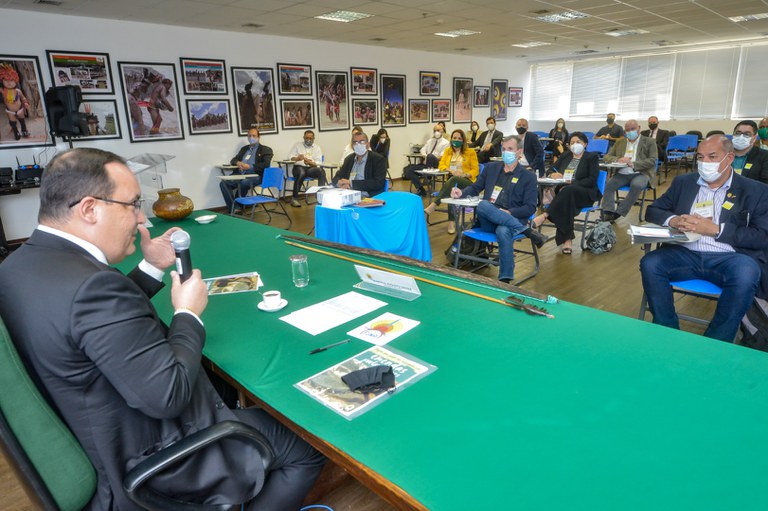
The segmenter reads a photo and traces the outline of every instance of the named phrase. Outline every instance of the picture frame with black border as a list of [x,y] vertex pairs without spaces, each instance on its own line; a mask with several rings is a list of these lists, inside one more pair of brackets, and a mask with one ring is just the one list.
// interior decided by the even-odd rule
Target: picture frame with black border
[[409,99],[409,123],[430,123],[430,114],[431,108],[429,99]]
[[441,121],[446,122],[450,122],[451,118],[451,99],[432,99],[431,101],[432,109],[431,107],[432,115],[432,122],[436,122]]
[[380,118],[382,127],[401,127],[407,125],[405,111],[406,99],[406,75],[398,74],[380,74],[381,84],[381,95],[382,105]]
[[304,99],[281,99],[280,103],[281,121],[283,130],[308,129],[315,129],[315,122],[314,101],[311,97]]
[[122,139],[122,134],[116,99],[83,99],[80,108],[80,112],[86,114],[86,122],[88,126],[90,135],[77,137],[73,142],[85,140],[99,140]]
[[353,114],[352,119],[353,125],[358,125],[362,126],[379,124],[379,102],[378,98],[352,98],[352,110]]
[[453,93],[452,97],[453,105],[453,117],[452,122],[455,124],[470,123],[472,119],[472,101],[473,79],[464,77],[453,77]]
[[316,71],[315,79],[317,106],[318,127],[319,131],[350,130],[349,100],[349,80],[348,73],[344,71]]
[[509,108],[516,107],[522,107],[523,103],[523,87],[509,87],[508,104]]
[[473,107],[477,108],[486,107],[490,107],[490,86],[473,86]]
[[312,95],[312,69],[311,65],[295,64],[277,63],[278,81],[279,95]]
[[46,50],[48,64],[53,86],[59,86],[74,85],[79,86],[83,95],[111,95],[115,93],[109,54],[107,53],[57,50]]
[[491,80],[491,108],[490,114],[498,121],[503,121],[507,120],[508,96],[508,80]]
[[181,74],[184,86],[183,88],[185,95],[228,95],[225,60],[180,57]]
[[[18,77],[14,91],[18,90],[29,104],[27,107],[20,97],[10,108],[7,102],[3,106],[5,111],[3,115],[4,120],[0,124],[0,149],[17,149],[27,147],[52,146],[55,142],[50,134],[48,114],[44,100],[44,83],[39,61],[37,56],[15,55],[8,55],[2,54],[0,58],[0,66],[6,65],[10,68],[3,70],[3,75],[15,73]],[[18,111],[17,106],[24,109],[23,117],[11,116],[7,110]],[[15,138],[18,131],[19,139]],[[12,129],[15,124],[16,132]],[[26,130],[27,136],[23,136]]]
[[232,85],[235,97],[236,126],[238,135],[245,136],[251,127],[257,128],[261,135],[278,133],[276,100],[274,92],[274,72],[273,68],[251,67],[230,67],[232,76]]
[[229,98],[196,99],[186,99],[186,107],[189,130],[190,135],[202,135],[232,133],[233,131],[231,112],[231,106]]
[[353,95],[369,95],[378,96],[378,70],[374,68],[356,67],[350,67],[351,86]]
[[439,96],[441,87],[441,73],[432,71],[419,71],[419,90],[421,96]]

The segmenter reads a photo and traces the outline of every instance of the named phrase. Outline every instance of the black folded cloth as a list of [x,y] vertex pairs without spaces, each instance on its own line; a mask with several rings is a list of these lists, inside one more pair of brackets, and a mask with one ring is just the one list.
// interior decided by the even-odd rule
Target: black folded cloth
[[392,367],[387,365],[380,365],[353,371],[342,377],[342,380],[351,390],[366,393],[375,392],[381,390],[389,390],[395,388],[395,376]]

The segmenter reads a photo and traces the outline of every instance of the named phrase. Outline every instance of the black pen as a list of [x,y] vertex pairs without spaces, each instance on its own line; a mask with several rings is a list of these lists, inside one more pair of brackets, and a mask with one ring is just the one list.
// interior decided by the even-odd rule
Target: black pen
[[330,348],[344,344],[350,342],[350,339],[346,339],[326,346],[314,349],[309,352],[310,355],[318,353],[326,350]]

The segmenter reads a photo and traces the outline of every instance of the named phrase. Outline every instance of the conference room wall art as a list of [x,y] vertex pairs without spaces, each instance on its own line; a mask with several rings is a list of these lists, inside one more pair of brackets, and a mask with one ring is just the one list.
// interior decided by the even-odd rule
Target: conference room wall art
[[285,64],[277,63],[279,86],[279,95],[311,95],[312,91],[311,76],[312,70],[310,65],[292,64]]
[[381,74],[382,111],[382,127],[389,127],[406,126],[405,114],[406,86],[406,75]]
[[312,129],[315,127],[313,101],[310,97],[309,99],[280,99],[280,106],[282,121],[282,126],[284,130],[297,129]]
[[229,133],[233,131],[232,124],[230,102],[228,99],[197,99],[191,100],[186,100],[187,114],[190,135],[199,135]]
[[235,105],[238,131],[238,135],[245,135],[251,127],[256,127],[261,135],[278,133],[277,120],[276,100],[274,96],[274,77],[272,68],[231,67],[232,81],[235,94]]
[[430,120],[430,99],[409,99],[409,123],[428,123]]
[[118,66],[126,109],[129,114],[129,132],[131,142],[146,142],[151,141],[184,139],[177,84],[174,64],[164,63],[118,62]]
[[352,98],[353,124],[362,126],[369,125],[377,125],[379,122],[379,103],[378,99],[368,98]]
[[350,127],[348,100],[349,95],[348,76],[346,72],[316,71],[318,114],[318,126],[320,131],[348,130]]
[[350,70],[351,74],[352,90],[352,95],[378,95],[377,76],[377,69],[371,68],[351,67]]
[[437,121],[449,122],[451,115],[451,99],[432,99],[432,122],[439,122]]
[[224,60],[216,60],[193,58],[185,58],[180,58],[181,72],[184,85],[183,89],[185,94],[192,95],[227,95],[227,90],[225,64]]
[[509,94],[508,99],[509,103],[509,107],[522,107],[523,103],[523,87],[509,87]]
[[472,118],[472,102],[473,78],[463,78],[455,77],[453,80],[453,123],[469,123]]
[[99,100],[89,99],[83,101],[80,106],[80,111],[86,115],[86,121],[89,135],[80,137],[76,140],[97,140],[120,139],[122,138],[120,123],[116,101],[109,99]]
[[492,80],[491,85],[491,115],[498,121],[505,121],[507,118],[508,92],[507,88],[508,84],[508,80]]
[[420,95],[425,96],[440,96],[441,77],[441,72],[425,71],[420,71],[419,73]]
[[99,94],[115,94],[109,57],[108,53],[77,52],[54,50],[47,50],[46,52],[53,85],[58,86],[75,85],[80,87],[82,94],[94,95]]
[[3,106],[4,113],[0,122],[0,149],[53,145],[50,137],[44,102],[44,86],[38,58],[34,56],[6,55],[0,55],[0,82],[2,82]]
[[473,107],[478,108],[491,106],[489,100],[490,96],[489,92],[491,87],[487,86],[474,86],[473,101]]

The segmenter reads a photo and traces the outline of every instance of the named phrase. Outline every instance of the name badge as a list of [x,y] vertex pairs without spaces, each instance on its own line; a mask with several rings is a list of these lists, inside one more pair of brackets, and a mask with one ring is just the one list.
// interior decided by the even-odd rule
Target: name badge
[[733,208],[733,203],[729,201],[725,201],[722,206],[724,210],[731,210],[732,206]]
[[563,176],[565,181],[568,182],[572,181],[573,176],[574,174],[574,170],[570,169],[572,170],[567,170],[564,172],[564,176]]
[[495,186],[491,196],[490,201],[491,203],[495,203],[503,188],[499,186]]
[[714,205],[712,200],[707,200],[695,203],[694,203],[693,207],[692,214],[697,214],[705,218],[713,218],[714,214]]
[[733,169],[736,173],[740,175],[742,174],[742,170],[741,168],[733,167]]
[[512,184],[516,184],[518,182],[519,178],[515,177],[513,178],[512,178],[511,182]]
[[252,154],[250,151],[248,152],[247,152],[243,159],[243,161],[249,160],[251,158]]
[[752,163],[748,163],[746,164],[745,164],[744,168],[748,170],[751,169],[752,165]]
[[450,166],[450,169],[453,171],[458,171],[460,167],[460,164],[456,163],[452,163]]

